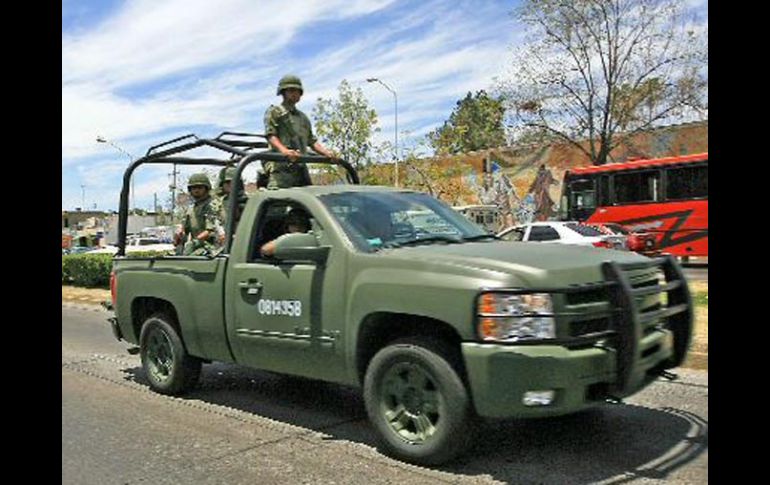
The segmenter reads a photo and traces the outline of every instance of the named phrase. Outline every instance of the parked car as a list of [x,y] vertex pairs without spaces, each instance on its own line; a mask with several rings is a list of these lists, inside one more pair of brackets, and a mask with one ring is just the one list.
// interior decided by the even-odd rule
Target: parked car
[[75,246],[70,248],[68,254],[81,254],[90,252],[94,250],[94,248],[93,247],[83,246]]
[[624,235],[627,239],[627,246],[630,251],[634,251],[649,256],[656,255],[660,253],[654,234],[643,232],[633,232],[621,225],[616,223],[586,223],[586,224],[599,230],[608,235]]
[[126,252],[143,251],[174,251],[175,247],[173,244],[165,243],[158,237],[136,237],[128,240],[126,248]]
[[[126,253],[151,251],[164,252],[175,252],[175,247],[173,244],[163,243],[160,238],[150,237],[135,237],[128,239],[126,247]],[[109,245],[91,252],[94,254],[116,254],[118,250],[118,247],[113,245]]]
[[598,229],[579,222],[565,222],[546,221],[531,223],[510,227],[497,234],[499,238],[511,241],[555,243],[597,247],[623,250],[627,249],[626,236],[605,234]]
[[466,205],[464,206],[454,206],[453,209],[462,214],[470,220],[490,232],[494,232],[499,228],[500,220],[499,208],[495,205]]

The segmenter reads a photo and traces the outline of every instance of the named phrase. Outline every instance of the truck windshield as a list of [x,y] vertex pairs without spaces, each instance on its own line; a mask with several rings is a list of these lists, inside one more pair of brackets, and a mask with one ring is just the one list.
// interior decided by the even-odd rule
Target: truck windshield
[[406,245],[459,243],[468,240],[479,240],[489,235],[485,230],[476,225],[444,203],[426,194],[406,192],[348,192],[320,196],[321,200],[339,222],[355,246],[360,250],[366,252],[373,252],[383,248],[392,248]]

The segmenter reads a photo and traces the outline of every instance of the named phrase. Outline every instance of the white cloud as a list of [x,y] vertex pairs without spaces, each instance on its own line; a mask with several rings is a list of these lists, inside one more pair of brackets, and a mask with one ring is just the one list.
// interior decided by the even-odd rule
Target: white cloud
[[[81,172],[96,199],[96,190],[112,191],[97,200],[115,207],[121,174],[117,167],[128,162],[116,149],[95,141],[97,135],[105,136],[135,156],[143,155],[150,145],[190,132],[209,137],[224,129],[260,132],[265,107],[278,101],[274,89],[278,78],[287,71],[301,74],[307,91],[300,108],[309,114],[318,97],[333,97],[342,78],[361,88],[380,116],[378,141],[393,140],[393,96],[381,86],[364,82],[367,77],[379,77],[397,90],[399,105],[399,131],[409,131],[412,139],[442,124],[457,100],[470,91],[487,88],[500,71],[515,33],[505,7],[483,4],[432,2],[408,4],[370,0],[350,1],[338,0],[296,2],[289,8],[276,0],[211,2],[204,0],[170,0],[162,2],[144,0],[126,3],[96,27],[74,33],[64,32],[62,39],[62,162],[64,167],[91,167]],[[319,38],[329,46],[311,59],[296,57],[296,41],[308,43],[304,34],[322,21],[327,29],[337,27],[351,33],[341,42]],[[147,200],[154,192],[167,190],[168,180],[162,176],[158,182],[137,181],[137,197]],[[373,13],[392,16],[396,20],[364,29],[346,22]],[[63,186],[63,206],[82,199],[79,187]]]
[[96,78],[112,87],[150,80],[207,66],[213,66],[249,56],[265,57],[285,45],[306,25],[319,20],[327,20],[370,13],[385,7],[390,2],[361,0],[353,2],[342,0],[313,1],[287,8],[285,2],[276,0],[262,0],[258,4],[250,0],[234,0],[219,2],[204,0],[169,0],[162,2],[151,0],[132,1],[95,30],[78,35],[64,35],[62,41],[62,70],[64,83],[91,82]]

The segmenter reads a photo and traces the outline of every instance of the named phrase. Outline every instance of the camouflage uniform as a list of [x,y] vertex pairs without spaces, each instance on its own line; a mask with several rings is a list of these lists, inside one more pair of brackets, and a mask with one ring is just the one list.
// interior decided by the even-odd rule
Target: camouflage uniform
[[[198,201],[195,201],[194,205],[188,208],[183,221],[183,229],[186,238],[188,235],[192,238],[185,243],[182,252],[183,255],[206,255],[220,248],[218,235],[223,229],[222,223],[220,217],[221,211],[220,202],[216,199],[208,196]],[[205,231],[209,231],[211,236],[205,241],[198,241],[197,235]]]
[[[309,147],[316,143],[317,139],[313,134],[310,120],[302,111],[283,103],[277,106],[273,105],[266,111],[264,123],[266,135],[276,135],[287,148],[296,150],[303,154],[307,153]],[[269,177],[268,184],[268,189],[310,185],[311,181],[307,167],[304,163],[280,162],[264,162],[264,168]]]
[[230,165],[224,167],[219,171],[217,179],[216,190],[215,194],[218,198],[224,195],[223,184],[226,178],[226,174],[228,170],[232,170],[234,168]]
[[[312,128],[309,118],[295,106],[288,104],[285,97],[284,102],[278,106],[271,105],[266,112],[264,119],[265,133],[268,138],[273,135],[278,137],[286,148],[299,151],[303,155],[307,153],[307,147],[314,145],[318,141],[312,132]],[[311,185],[311,181],[307,167],[304,163],[280,162],[264,162],[263,167],[268,178],[267,189]],[[276,95],[283,95],[284,89],[298,89],[301,93],[304,92],[301,81],[297,76],[287,74],[279,82]],[[274,147],[271,151],[277,151]]]
[[219,207],[219,218],[221,222],[223,228],[226,228],[226,226],[229,214],[229,202],[230,194],[225,194],[217,199]]
[[[217,194],[218,196],[217,201],[219,204],[219,216],[223,228],[225,229],[229,214],[229,202],[230,194],[224,192],[223,187],[225,182],[230,181],[232,184],[236,169],[235,167],[226,167],[220,170]],[[234,190],[231,184],[231,190]]]

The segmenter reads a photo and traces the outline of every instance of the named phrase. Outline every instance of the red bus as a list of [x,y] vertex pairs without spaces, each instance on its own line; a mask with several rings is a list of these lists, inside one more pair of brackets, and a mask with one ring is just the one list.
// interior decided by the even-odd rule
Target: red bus
[[583,167],[567,171],[564,176],[560,213],[560,219],[592,222],[614,222],[625,226],[632,231],[654,233],[659,249],[664,253],[682,257],[695,256],[708,256],[708,153],[656,159],[635,160],[598,166]]

